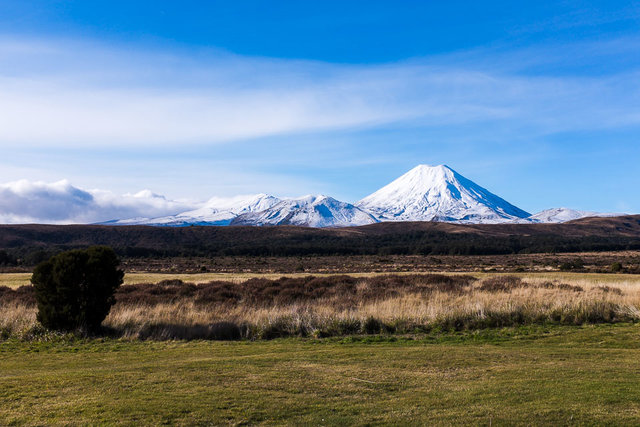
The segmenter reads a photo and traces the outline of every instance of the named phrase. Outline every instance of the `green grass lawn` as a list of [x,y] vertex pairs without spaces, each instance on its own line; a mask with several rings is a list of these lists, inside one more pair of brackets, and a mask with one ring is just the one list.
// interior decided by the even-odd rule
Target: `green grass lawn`
[[164,424],[357,424],[556,424],[640,424],[640,325],[603,325],[599,326],[506,329],[454,335],[407,338],[355,338],[320,340],[295,339],[252,342],[132,342],[107,339],[27,342],[7,341],[0,344],[0,424]]

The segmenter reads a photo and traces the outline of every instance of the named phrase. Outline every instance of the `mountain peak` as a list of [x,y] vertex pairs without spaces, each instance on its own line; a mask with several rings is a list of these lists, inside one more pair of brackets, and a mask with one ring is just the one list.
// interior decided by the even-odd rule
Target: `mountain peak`
[[381,221],[431,221],[429,220],[468,222],[500,222],[505,220],[529,217],[528,213],[516,207],[459,174],[447,165],[431,166],[420,164],[374,193],[366,197],[356,204],[360,208],[371,213]]
[[326,195],[320,194],[309,194],[296,198],[290,198],[285,200],[296,200],[301,202],[310,203],[317,203],[327,199],[332,199],[331,197]]
[[351,204],[339,201],[331,197],[319,194],[321,195],[308,195],[297,198],[285,199],[265,210],[256,212],[249,212],[239,215],[232,221],[230,225],[297,225],[313,227],[339,227],[370,224],[378,221],[373,216]]
[[409,172],[417,170],[433,170],[435,169],[440,170],[449,169],[447,170],[452,170],[449,166],[444,164],[436,165],[423,164],[419,164],[410,170]]
[[436,173],[440,173],[444,174],[451,173],[456,173],[455,171],[445,164],[435,165],[420,164],[410,170],[406,174],[413,174]]

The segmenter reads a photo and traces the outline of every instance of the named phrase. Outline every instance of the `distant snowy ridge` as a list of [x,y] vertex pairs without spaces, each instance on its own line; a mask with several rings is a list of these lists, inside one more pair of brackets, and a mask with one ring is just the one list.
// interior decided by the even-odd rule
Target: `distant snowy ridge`
[[137,218],[122,220],[111,221],[105,224],[116,225],[145,225],[168,226],[209,225],[229,225],[237,216],[245,213],[265,210],[282,201],[274,196],[263,194],[253,195],[239,196],[228,198],[221,198],[217,197],[211,198],[203,207],[193,210],[184,212],[174,215],[156,218]]
[[529,217],[520,222],[547,223],[562,223],[588,217],[612,217],[625,215],[621,213],[602,213],[587,211],[576,210],[567,208],[554,208],[550,209],[544,210]]
[[323,195],[309,195],[296,199],[285,199],[265,210],[241,214],[231,222],[231,225],[295,225],[313,227],[339,227],[365,225],[378,222],[373,216],[351,204]]
[[511,204],[461,175],[446,165],[433,166],[419,165],[384,187],[356,203],[357,206],[375,216],[379,221],[435,221],[469,223],[498,223],[531,216],[527,212]]

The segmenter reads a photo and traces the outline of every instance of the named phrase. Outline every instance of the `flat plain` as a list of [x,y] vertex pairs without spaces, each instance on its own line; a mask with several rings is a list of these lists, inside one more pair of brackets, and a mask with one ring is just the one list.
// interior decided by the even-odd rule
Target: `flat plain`
[[[253,278],[277,279],[283,277],[297,278],[310,276],[327,277],[334,275],[330,273],[266,273],[256,272],[234,273],[169,273],[147,272],[129,272],[125,274],[124,285],[130,284],[155,283],[165,280],[179,280],[199,284],[217,280],[237,283]],[[436,272],[440,274],[455,274],[470,275],[479,279],[504,275],[519,277],[523,279],[571,281],[584,281],[594,284],[602,284],[627,282],[640,285],[640,274],[585,273],[580,273],[556,272],[513,272],[507,273],[485,272],[458,272],[454,273]],[[12,288],[30,285],[31,273],[21,272],[19,273],[0,273],[0,286],[6,286]],[[354,277],[372,277],[388,275],[388,272],[356,272],[347,274]],[[436,271],[422,271],[420,272],[403,272],[393,273],[398,275],[421,274],[432,274]]]
[[0,346],[0,422],[10,425],[81,424],[278,424],[301,425],[440,424],[518,425],[545,424],[636,424],[640,416],[640,326],[621,324],[574,327],[527,327],[405,337],[354,337],[327,339],[284,339],[250,342],[172,341],[166,342],[99,339],[55,339],[44,342],[4,341]]
[[[316,270],[300,272],[271,272],[263,268],[232,271],[196,272],[199,259],[189,272],[127,270],[125,288],[140,286],[137,295],[124,291],[105,323],[116,334],[90,337],[46,332],[36,326],[34,305],[20,301],[0,307],[0,330],[14,331],[0,336],[0,425],[102,424],[113,425],[291,425],[454,424],[499,425],[638,424],[640,415],[640,274],[605,273],[588,265],[581,271],[486,271],[418,271],[379,271],[338,271],[348,277]],[[211,332],[201,327],[226,320],[250,327],[234,340],[201,339]],[[0,285],[15,289],[29,282],[30,272],[0,273]],[[259,294],[271,298],[246,302],[241,290],[247,283],[268,293]],[[603,268],[622,254],[599,255]],[[210,281],[221,282],[210,286],[210,300],[198,302]],[[368,330],[372,317],[379,321],[374,332]],[[629,252],[626,259],[637,259],[638,252]],[[335,285],[346,293],[332,294]],[[324,296],[308,298],[321,290]]]

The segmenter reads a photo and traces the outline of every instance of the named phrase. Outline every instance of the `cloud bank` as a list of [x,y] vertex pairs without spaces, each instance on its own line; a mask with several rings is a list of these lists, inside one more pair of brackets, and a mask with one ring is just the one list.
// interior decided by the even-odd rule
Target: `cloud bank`
[[[350,65],[303,61],[245,57],[215,51],[189,52],[115,48],[96,43],[0,38],[0,144],[67,147],[155,146],[189,144],[212,144],[269,136],[338,129],[365,128],[397,123],[411,123],[423,126],[456,125],[477,122],[493,122],[539,133],[610,128],[640,124],[640,73],[628,66],[592,74],[552,73],[553,65],[568,61],[564,49],[511,52],[469,52],[390,64]],[[587,64],[602,61],[614,46],[617,52],[636,52],[637,41],[608,43],[608,49],[592,45],[577,46],[570,60]]]
[[0,185],[0,223],[14,224],[19,223],[47,223],[56,224],[97,223],[119,218],[152,217],[171,215],[201,206],[199,203],[169,200],[148,190],[144,190],[134,194],[117,195],[111,192],[102,190],[86,190],[75,187],[65,180],[51,183],[21,180]]

